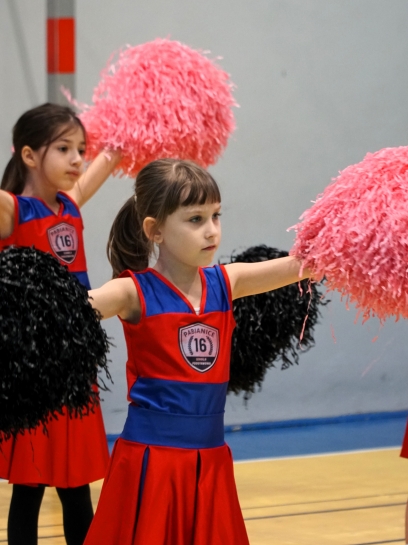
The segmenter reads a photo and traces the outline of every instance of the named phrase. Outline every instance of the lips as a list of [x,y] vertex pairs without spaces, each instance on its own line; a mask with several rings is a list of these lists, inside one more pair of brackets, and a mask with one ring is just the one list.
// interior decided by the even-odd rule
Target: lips
[[74,177],[79,177],[80,174],[79,171],[68,171],[67,174]]
[[211,251],[216,249],[216,246],[214,245],[210,246],[209,246],[205,248],[202,249],[205,251]]

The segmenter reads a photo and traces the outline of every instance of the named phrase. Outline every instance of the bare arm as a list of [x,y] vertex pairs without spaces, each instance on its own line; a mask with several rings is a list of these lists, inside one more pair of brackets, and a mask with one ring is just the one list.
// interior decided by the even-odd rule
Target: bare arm
[[310,271],[306,268],[300,277],[301,262],[295,257],[289,256],[257,263],[233,263],[225,266],[227,273],[229,277],[232,291],[232,298],[235,299],[246,296],[253,295],[276,289],[301,280],[310,276]]
[[101,313],[102,319],[106,319],[118,315],[124,320],[136,323],[139,321],[141,313],[140,300],[132,278],[120,278],[109,281],[101,287],[88,292],[92,306]]
[[107,151],[105,152],[101,152],[92,162],[87,169],[81,176],[73,189],[67,193],[74,199],[79,207],[82,207],[99,189],[111,174],[121,158],[121,155],[119,151]]
[[0,239],[4,239],[11,235],[13,231],[14,227],[14,223],[15,205],[13,197],[7,192],[3,190],[0,190]]

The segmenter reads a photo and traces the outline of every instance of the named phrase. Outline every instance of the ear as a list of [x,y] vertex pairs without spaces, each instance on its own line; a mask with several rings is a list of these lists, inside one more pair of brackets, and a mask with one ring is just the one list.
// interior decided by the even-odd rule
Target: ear
[[161,243],[163,239],[160,229],[158,229],[157,220],[151,217],[146,217],[143,222],[143,230],[147,238],[151,241],[157,244]]
[[22,149],[21,153],[21,157],[25,165],[30,168],[35,168],[37,165],[36,156],[34,151],[28,146],[24,146]]

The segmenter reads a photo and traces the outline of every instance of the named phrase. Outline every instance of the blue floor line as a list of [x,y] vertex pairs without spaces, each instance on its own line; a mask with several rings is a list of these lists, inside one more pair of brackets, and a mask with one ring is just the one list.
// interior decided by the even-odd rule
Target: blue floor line
[[367,413],[350,414],[331,417],[326,417],[288,420],[280,421],[272,421],[256,422],[244,424],[225,425],[225,432],[244,431],[249,431],[262,429],[279,428],[299,427],[332,424],[358,422],[363,422],[381,420],[386,420],[398,418],[408,419],[408,410],[404,410],[400,411]]
[[[235,460],[299,456],[348,451],[400,447],[403,439],[408,414],[408,410],[389,413],[374,413],[359,415],[347,415],[338,417],[319,419],[308,419],[277,422],[266,422],[247,424],[240,426],[226,426],[225,440],[231,448]],[[118,435],[114,435],[108,435],[108,441],[111,448]]]

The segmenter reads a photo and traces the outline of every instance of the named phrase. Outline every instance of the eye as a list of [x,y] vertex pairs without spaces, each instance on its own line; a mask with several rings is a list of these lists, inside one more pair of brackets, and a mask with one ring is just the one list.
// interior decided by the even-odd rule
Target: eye
[[84,156],[86,152],[86,151],[85,149],[79,149],[78,152],[81,156]]
[[62,152],[66,152],[68,149],[68,147],[66,146],[59,146],[58,150]]
[[213,214],[213,218],[216,220],[220,218],[222,214],[220,213],[222,212],[218,212]]
[[196,216],[194,216],[189,219],[189,221],[193,223],[197,223],[201,221],[202,217],[198,215]]

